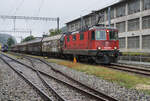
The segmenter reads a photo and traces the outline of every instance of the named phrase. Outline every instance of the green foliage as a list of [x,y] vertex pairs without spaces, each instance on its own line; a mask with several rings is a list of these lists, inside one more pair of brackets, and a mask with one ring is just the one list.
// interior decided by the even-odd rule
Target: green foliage
[[9,37],[7,41],[8,48],[9,47],[10,47],[15,44],[15,42],[12,37]]
[[54,36],[59,34],[63,31],[56,29],[51,29],[49,30],[50,36]]
[[25,42],[30,41],[35,39],[35,37],[31,35],[32,36],[29,36],[22,40],[24,41],[21,42]]

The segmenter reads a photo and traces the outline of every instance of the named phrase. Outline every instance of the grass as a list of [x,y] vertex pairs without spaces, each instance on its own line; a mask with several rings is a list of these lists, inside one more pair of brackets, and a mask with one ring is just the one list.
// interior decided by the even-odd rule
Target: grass
[[137,56],[141,55],[142,56],[149,56],[150,54],[146,53],[134,52],[123,52],[122,55],[128,55],[133,56]]
[[[134,89],[132,88],[136,89],[136,87],[138,84],[149,85],[150,87],[150,78],[148,77],[144,77],[139,75],[133,74],[128,73],[115,70],[110,69],[102,66],[97,66],[84,64],[80,63],[76,63],[76,64],[72,62],[63,60],[55,59],[48,59],[49,62],[53,62],[61,65],[68,66],[66,67],[71,68],[78,71],[83,72],[90,75],[94,75],[102,79],[119,84],[121,86],[125,87],[129,89]],[[140,89],[141,92],[141,90],[147,93],[148,94],[150,94],[150,91],[148,90],[144,90]]]

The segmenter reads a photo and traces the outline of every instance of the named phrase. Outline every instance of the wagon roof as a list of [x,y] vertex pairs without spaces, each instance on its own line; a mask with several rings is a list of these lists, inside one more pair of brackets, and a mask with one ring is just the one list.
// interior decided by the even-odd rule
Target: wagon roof
[[44,38],[42,42],[47,41],[55,40],[59,40],[61,38],[62,34],[59,34],[59,35],[48,37]]

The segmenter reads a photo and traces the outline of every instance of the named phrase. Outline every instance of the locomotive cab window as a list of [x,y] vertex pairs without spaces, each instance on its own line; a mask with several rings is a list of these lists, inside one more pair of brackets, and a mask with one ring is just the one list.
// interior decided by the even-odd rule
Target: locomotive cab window
[[76,38],[76,35],[73,35],[73,39],[75,42]]
[[118,40],[118,32],[114,31],[109,31],[109,39],[112,40]]
[[84,40],[84,34],[82,32],[80,35],[80,40]]
[[106,40],[106,31],[96,31],[96,40]]
[[70,40],[68,35],[67,38],[67,42],[71,41]]

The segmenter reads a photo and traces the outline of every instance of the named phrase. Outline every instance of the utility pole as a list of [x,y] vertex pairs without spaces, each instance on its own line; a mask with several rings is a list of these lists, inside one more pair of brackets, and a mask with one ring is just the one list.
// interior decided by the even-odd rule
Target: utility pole
[[81,17],[81,25],[80,23],[81,27],[81,31],[83,28],[83,19],[84,21],[82,14]]
[[30,37],[32,35],[32,31],[30,29]]
[[57,21],[57,30],[59,30],[59,22],[60,18],[58,16]]
[[16,18],[13,19],[14,28],[14,32],[15,34],[16,24]]

